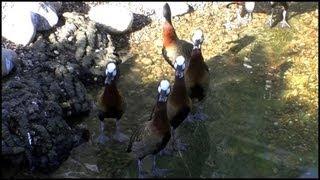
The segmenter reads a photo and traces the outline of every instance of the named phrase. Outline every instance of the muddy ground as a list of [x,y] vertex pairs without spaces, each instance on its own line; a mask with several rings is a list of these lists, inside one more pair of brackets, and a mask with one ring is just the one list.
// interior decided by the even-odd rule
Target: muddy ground
[[[223,8],[211,5],[205,6],[203,11],[197,11],[172,19],[179,38],[190,40],[193,29],[200,28],[204,31],[203,55],[210,69],[211,85],[204,111],[210,118],[204,123],[184,124],[178,132],[189,145],[188,152],[180,152],[177,156],[159,158],[159,165],[174,170],[168,177],[298,177],[305,168],[318,166],[318,131],[317,127],[318,111],[318,10],[317,3],[291,3],[288,19],[291,29],[282,29],[277,26],[281,13],[277,10],[277,21],[272,29],[265,25],[269,9],[266,3],[257,3],[252,22],[248,25],[228,32],[223,26],[226,20],[226,14]],[[152,21],[149,17],[136,14],[132,30],[124,35],[111,35],[101,26],[96,26],[87,19],[88,4],[83,3],[65,3],[61,10],[59,24],[50,31],[38,33],[33,43],[26,47],[16,46],[2,38],[2,46],[16,51],[19,57],[15,71],[2,80],[2,132],[3,142],[8,149],[8,155],[3,157],[13,165],[5,169],[7,176],[24,177],[136,177],[136,164],[124,152],[126,145],[114,142],[102,147],[95,144],[94,140],[97,136],[99,122],[96,116],[95,100],[97,94],[103,87],[103,72],[108,59],[114,51],[119,53],[122,61],[119,88],[125,97],[128,108],[121,121],[123,131],[129,135],[136,126],[147,119],[155,101],[156,87],[159,81],[164,78],[173,82],[173,72],[169,65],[164,62],[161,54],[162,42],[162,30],[160,21]],[[32,163],[40,172],[31,173],[22,169],[28,169],[27,152],[31,151],[27,144],[26,132],[31,132],[34,142]],[[114,120],[107,120],[106,134],[111,135],[114,130]],[[145,168],[149,171],[150,161],[146,158]],[[244,63],[251,65],[251,69],[244,67]],[[267,82],[271,82],[271,88],[266,88]],[[13,170],[12,166],[22,166]]]

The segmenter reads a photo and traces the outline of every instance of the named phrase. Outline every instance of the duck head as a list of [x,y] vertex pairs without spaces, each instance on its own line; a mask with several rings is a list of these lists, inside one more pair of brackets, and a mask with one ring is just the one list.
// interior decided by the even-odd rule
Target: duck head
[[159,85],[158,88],[159,97],[158,100],[160,102],[166,102],[169,94],[170,92],[170,85],[169,81],[165,80],[162,80]]
[[107,67],[105,71],[106,75],[105,84],[108,85],[106,84],[111,84],[111,83],[115,78],[117,74],[117,70],[116,65],[114,62],[111,62],[107,64]]
[[204,38],[203,33],[201,29],[198,29],[194,31],[193,35],[192,40],[194,47],[195,48],[200,49],[202,44],[204,40]]
[[178,78],[182,78],[184,77],[185,63],[185,58],[182,56],[178,56],[176,59],[175,64],[174,62],[174,66],[176,74],[175,74]]
[[171,11],[170,7],[168,3],[165,3],[163,7],[163,15],[164,19],[170,23],[171,25]]
[[248,13],[252,13],[254,9],[255,5],[255,2],[245,2],[245,8]]

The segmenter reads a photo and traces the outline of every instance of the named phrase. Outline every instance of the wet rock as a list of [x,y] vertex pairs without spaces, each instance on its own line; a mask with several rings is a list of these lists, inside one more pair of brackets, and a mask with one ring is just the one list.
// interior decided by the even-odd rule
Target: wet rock
[[47,2],[45,3],[50,3],[50,6],[55,10],[57,14],[60,14],[61,12],[62,2]]
[[[60,58],[57,61],[52,54],[54,54],[54,46],[42,38],[38,38],[34,44],[27,50],[24,48],[18,50],[21,61],[17,62],[17,68],[23,68],[23,71],[17,69],[17,76],[4,82],[2,92],[2,129],[2,150],[7,154],[3,154],[3,158],[14,167],[20,167],[31,168],[32,165],[37,171],[50,172],[58,167],[63,161],[67,159],[72,148],[88,140],[89,133],[83,129],[79,128],[70,127],[67,123],[65,118],[69,116],[84,115],[90,111],[90,102],[87,96],[86,88],[78,78],[78,74],[75,72],[80,72],[80,65],[76,61],[73,54],[65,51],[59,51]],[[67,102],[69,106],[63,106],[63,102]],[[31,136],[29,145],[28,132]],[[25,162],[29,162],[31,166],[28,166]]]
[[58,17],[54,8],[54,7],[58,7],[57,4],[57,3],[54,5],[50,3],[52,2],[33,2],[32,4],[30,3],[32,15],[33,22],[35,25],[37,31],[49,30],[50,29],[56,25],[58,21]]
[[77,38],[76,42],[76,46],[77,48],[75,56],[77,60],[80,60],[83,56],[84,55],[87,42],[86,39],[85,32],[80,31],[80,32],[77,33],[76,40]]
[[93,60],[91,56],[85,56],[82,60],[82,67],[87,68],[91,67],[91,66],[93,62]]
[[2,76],[4,76],[8,75],[13,68],[14,68],[14,64],[16,60],[17,56],[17,55],[13,50],[7,49],[2,48],[2,60],[1,58],[2,64]]
[[[3,139],[2,147],[2,151],[5,152],[4,159],[15,167],[29,168],[33,165],[36,171],[50,172],[58,167],[69,156],[71,149],[90,139],[90,133],[82,128],[73,127],[69,125],[72,122],[66,117],[81,116],[87,115],[91,108],[91,103],[88,98],[85,85],[103,82],[104,71],[100,69],[106,62],[105,57],[110,55],[114,50],[113,44],[104,29],[97,28],[94,23],[88,23],[82,15],[75,13],[64,13],[66,16],[66,24],[60,27],[53,33],[49,34],[49,40],[40,36],[29,46],[19,47],[16,51],[20,59],[15,66],[17,69],[17,73],[16,77],[9,79],[3,84],[2,97],[2,114],[3,128],[2,135]],[[101,57],[97,58],[92,49],[100,48]],[[30,147],[27,135],[29,131],[31,138],[32,145]],[[67,37],[74,37],[75,41],[67,41]],[[81,51],[76,57],[76,50]],[[93,76],[96,76],[96,82],[93,81]],[[98,71],[91,71],[94,69]]]
[[56,25],[58,21],[58,17],[53,6],[48,2],[8,2],[3,4],[2,9],[3,9],[2,20],[3,21],[2,28],[2,36],[15,43],[18,44],[26,45],[32,41],[37,31],[47,30],[51,29],[55,25]]
[[[75,143],[73,139],[74,136],[79,136],[75,130],[71,130],[62,117],[61,109],[57,103],[46,100],[44,92],[42,92],[40,87],[47,85],[43,81],[41,86],[40,84],[41,78],[36,81],[28,80],[24,78],[19,81],[13,80],[5,84],[2,96],[3,100],[2,106],[4,112],[8,111],[10,113],[3,117],[3,133],[7,134],[3,138],[2,149],[6,149],[6,152],[10,152],[11,156],[4,156],[5,159],[14,164],[18,165],[23,163],[23,158],[19,161],[13,160],[21,153],[28,149],[32,155],[30,159],[28,157],[27,161],[31,161],[32,166],[43,171],[49,171],[57,167],[64,160],[68,157],[68,152],[74,147]],[[29,142],[27,136],[29,132],[31,135],[31,150],[29,147]]]
[[[131,28],[133,20],[133,13],[128,10],[128,9],[121,7],[106,5],[97,5],[99,6],[92,7],[89,12],[89,18],[94,21],[103,25],[109,30],[114,33],[121,33],[125,32]],[[116,17],[118,18],[113,18]]]
[[[33,39],[36,33],[36,29],[33,24],[31,16],[31,12],[26,11],[17,9],[18,8],[12,8],[12,11],[8,11],[5,15],[3,13],[2,19],[2,36],[16,44],[26,45],[30,43]],[[4,19],[3,17],[4,15],[5,17]]]
[[[67,23],[63,26],[59,28],[58,27],[57,33],[58,31],[58,38],[60,42],[64,42],[62,41],[64,40],[69,37],[69,36],[73,38],[72,35],[76,30],[78,28],[71,22],[65,22]],[[71,38],[70,42],[72,40]]]

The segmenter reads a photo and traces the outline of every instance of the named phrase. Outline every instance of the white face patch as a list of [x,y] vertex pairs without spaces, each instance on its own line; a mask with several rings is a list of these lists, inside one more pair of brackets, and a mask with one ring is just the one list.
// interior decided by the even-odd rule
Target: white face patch
[[176,69],[178,65],[179,66],[182,66],[184,70],[185,66],[185,62],[184,64],[185,60],[186,59],[182,56],[178,56],[176,59],[174,66]]
[[114,63],[110,63],[107,65],[106,71],[105,72],[107,76],[108,73],[112,73],[113,76],[117,75],[116,74],[116,65]]
[[158,92],[160,93],[162,89],[162,91],[166,91],[167,96],[170,92],[170,85],[169,81],[165,80],[162,80],[158,88]]
[[245,7],[248,12],[252,12],[254,10],[255,2],[245,2]]
[[192,39],[193,43],[197,42],[195,41],[198,40],[201,42],[203,41],[203,33],[201,29],[197,29],[194,33]]

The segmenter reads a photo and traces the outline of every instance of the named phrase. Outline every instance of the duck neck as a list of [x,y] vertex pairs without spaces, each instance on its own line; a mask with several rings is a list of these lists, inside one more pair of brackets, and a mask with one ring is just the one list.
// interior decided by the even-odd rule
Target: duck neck
[[175,78],[174,84],[173,86],[172,95],[175,97],[182,97],[186,95],[187,94],[186,89],[185,81],[184,77],[184,73],[182,71],[182,74],[176,73]]
[[163,46],[166,47],[171,46],[169,45],[175,44],[178,38],[176,34],[175,30],[171,23],[171,21],[168,21],[166,20],[163,27]]
[[169,123],[167,116],[167,112],[166,101],[157,101],[157,103],[154,112],[153,125],[161,132],[169,129],[168,127],[170,126]]
[[203,58],[202,53],[200,48],[196,48],[194,47],[192,51],[190,60],[190,64],[189,66],[192,64],[196,63],[200,61],[203,61]]
[[105,83],[104,96],[108,96],[112,94],[118,94],[116,83],[116,82],[117,81],[113,80],[108,84],[109,83]]

